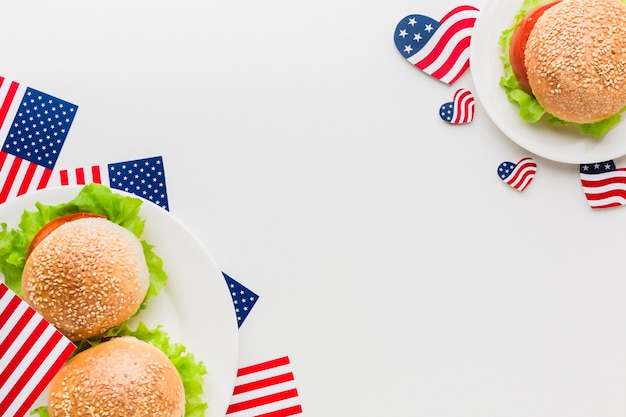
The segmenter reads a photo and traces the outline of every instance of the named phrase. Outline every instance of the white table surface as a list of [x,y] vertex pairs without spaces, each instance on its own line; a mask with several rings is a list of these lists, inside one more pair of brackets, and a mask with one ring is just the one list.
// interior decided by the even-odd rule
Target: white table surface
[[[171,211],[199,237],[224,271],[261,296],[240,330],[241,366],[289,355],[303,410],[307,416],[548,417],[623,416],[626,412],[626,255],[626,208],[591,210],[582,191],[577,166],[556,163],[528,153],[501,134],[477,102],[474,122],[460,126],[446,124],[437,115],[438,106],[451,100],[455,87],[474,88],[469,71],[452,87],[432,79],[406,63],[392,44],[395,26],[405,15],[417,13],[439,18],[460,2],[360,1],[128,1],[25,0],[4,5],[0,25],[0,75],[19,80],[80,105],[58,165],[66,167],[163,155]],[[515,191],[499,180],[495,170],[502,161],[514,161],[531,155],[538,165],[536,178],[524,192]],[[487,0],[467,2],[480,8]]]

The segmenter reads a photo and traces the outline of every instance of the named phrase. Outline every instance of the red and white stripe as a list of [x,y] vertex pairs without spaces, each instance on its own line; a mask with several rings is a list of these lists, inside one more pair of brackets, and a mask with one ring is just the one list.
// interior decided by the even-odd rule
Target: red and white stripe
[[25,94],[27,87],[15,81],[10,80],[0,76],[0,137],[6,138],[11,126],[11,123],[20,106],[20,100]]
[[5,152],[0,152],[0,203],[3,203],[10,199],[27,193],[33,191],[45,188],[47,186],[52,174],[52,170]]
[[275,359],[239,369],[231,403],[227,410],[227,417],[286,417],[303,413],[290,364],[288,356]]
[[[0,204],[11,198],[24,194],[30,191],[41,189],[46,187],[52,172],[51,170],[5,152],[0,149],[0,183],[2,186],[0,189]],[[19,108],[21,100],[25,93],[27,87],[17,82],[0,77],[0,137],[5,139],[8,135],[12,121]]]
[[582,187],[588,203],[592,209],[599,209],[608,208],[626,205],[626,168],[619,168],[605,173],[591,174],[580,173]]
[[479,12],[477,8],[467,5],[456,7],[442,19],[438,29],[422,49],[408,59],[410,63],[432,76],[448,84],[453,84],[469,67],[470,43],[474,25]]
[[63,169],[59,170],[59,185],[65,186],[68,185],[84,185],[92,183],[104,184],[108,185],[108,173],[105,167],[101,167],[100,165],[95,165],[88,167],[80,167],[72,169]]
[[66,360],[70,357],[75,349],[75,345],[4,284],[0,282],[0,353],[0,416],[24,416],[47,386]]

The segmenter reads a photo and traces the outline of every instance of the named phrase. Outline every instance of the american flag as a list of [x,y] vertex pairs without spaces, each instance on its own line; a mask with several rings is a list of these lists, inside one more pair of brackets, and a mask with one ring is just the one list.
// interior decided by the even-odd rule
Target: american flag
[[298,397],[298,392],[296,388],[289,357],[285,356],[239,369],[232,398],[226,414],[227,417],[286,417],[303,413]]
[[504,162],[499,165],[498,172],[499,177],[506,183],[518,191],[523,191],[533,180],[537,170],[537,166],[534,160],[528,156],[520,160],[517,164],[510,162]]
[[24,416],[47,386],[66,360],[70,357],[75,349],[75,345],[4,284],[0,282],[0,353],[0,416]]
[[613,160],[609,160],[601,163],[585,164],[580,164],[580,178],[584,193],[589,204],[592,209],[600,209],[620,206],[626,204],[626,168],[617,168]]
[[258,295],[225,273],[222,272],[230,291],[234,306],[238,325],[240,328],[257,301],[259,297]]
[[0,152],[0,203],[4,203],[7,199],[46,187],[75,116],[78,106],[0,76],[0,137],[4,137],[5,141]]
[[426,73],[448,84],[453,84],[469,67],[470,42],[473,29],[479,11],[474,6],[463,5],[455,8],[443,17],[439,22],[427,16],[416,14],[407,16],[398,23],[394,36],[395,46],[406,60]]
[[58,170],[59,176],[53,180],[53,184],[63,185],[84,185],[92,182],[107,185],[113,188],[128,192],[152,202],[169,211],[165,174],[162,155],[148,158],[105,164]]
[[454,95],[452,102],[443,104],[440,108],[440,117],[445,121],[452,124],[463,124],[472,122],[474,117],[474,97],[471,91],[462,88],[457,90]]

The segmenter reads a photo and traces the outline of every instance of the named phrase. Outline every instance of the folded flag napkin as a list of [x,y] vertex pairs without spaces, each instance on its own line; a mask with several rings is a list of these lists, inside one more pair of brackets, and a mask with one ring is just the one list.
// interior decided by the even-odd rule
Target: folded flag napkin
[[0,136],[5,139],[0,155],[0,203],[33,190],[42,189],[46,187],[74,119],[78,106],[11,80],[0,77]]
[[75,345],[31,307],[4,284],[0,282],[0,353],[0,416],[22,416],[26,414],[64,363],[71,355],[75,349]]
[[302,408],[298,398],[298,392],[296,387],[289,357],[285,356],[238,369],[236,383],[230,405],[227,410],[226,417],[286,417],[302,413]]
[[51,180],[51,185],[84,185],[92,182],[106,185],[112,188],[134,194],[156,204],[169,211],[165,174],[162,155],[147,158],[68,169],[59,169],[58,177]]
[[238,327],[242,327],[241,326],[257,301],[259,297],[258,295],[225,273],[222,272],[230,291],[237,319]]

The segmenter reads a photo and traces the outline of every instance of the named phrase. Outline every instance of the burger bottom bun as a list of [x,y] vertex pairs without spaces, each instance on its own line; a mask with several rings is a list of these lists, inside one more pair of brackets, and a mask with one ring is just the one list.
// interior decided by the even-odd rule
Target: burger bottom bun
[[184,387],[179,373],[164,353],[150,344],[129,336],[125,336],[112,339],[78,354],[65,364],[51,382],[48,397],[48,410],[51,417],[105,416],[112,417],[179,417],[184,415],[185,409]]
[[546,111],[565,121],[577,123],[591,123],[604,119],[617,113],[626,106],[626,5],[617,0],[563,0],[545,11],[538,19],[529,36],[525,51],[525,61],[528,79],[533,93],[538,101]]

